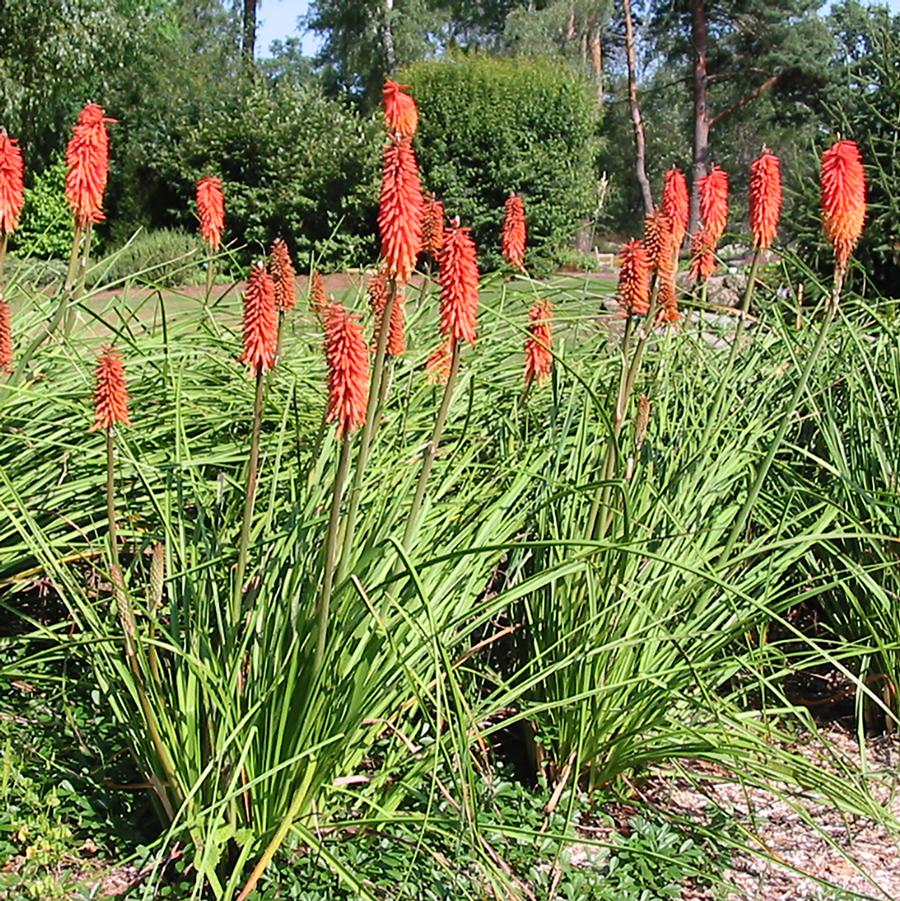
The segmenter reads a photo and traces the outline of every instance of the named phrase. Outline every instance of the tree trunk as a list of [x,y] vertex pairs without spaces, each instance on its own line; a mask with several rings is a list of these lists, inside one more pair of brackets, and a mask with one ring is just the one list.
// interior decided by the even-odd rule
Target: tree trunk
[[396,67],[396,55],[393,32],[393,24],[392,20],[394,4],[394,0],[384,0],[383,7],[382,46],[385,64],[385,70],[387,75],[391,75]]
[[699,222],[699,180],[708,173],[709,163],[709,137],[710,133],[709,90],[707,65],[708,45],[707,19],[703,0],[691,0],[692,30],[692,41],[695,55],[694,74],[694,134],[690,217],[688,233],[692,234],[697,231]]
[[254,60],[257,28],[257,8],[259,0],[243,0],[242,43],[242,53],[250,61]]
[[602,110],[604,105],[603,57],[600,25],[595,22],[592,28],[590,36],[591,68],[594,78],[596,89],[596,102],[598,110]]
[[638,100],[633,26],[630,0],[623,0],[626,32],[626,55],[627,61],[629,102],[633,126],[635,146],[635,168],[643,199],[645,214],[651,213],[654,208],[651,187],[646,172],[646,150],[644,128]]

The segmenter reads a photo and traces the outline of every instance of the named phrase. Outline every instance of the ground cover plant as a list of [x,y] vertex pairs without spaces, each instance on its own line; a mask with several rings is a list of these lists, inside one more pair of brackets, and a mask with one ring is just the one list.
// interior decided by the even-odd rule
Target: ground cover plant
[[[185,270],[205,267],[206,285],[191,293],[168,288],[180,265],[119,268],[122,250],[98,259],[91,233],[103,217],[110,121],[97,103],[83,108],[67,151],[66,191],[75,224],[68,272],[54,294],[8,274],[0,313],[3,434],[0,476],[1,602],[16,624],[4,677],[53,687],[74,671],[123,747],[157,822],[136,859],[135,893],[217,898],[278,897],[288,868],[344,897],[678,897],[685,882],[716,883],[722,866],[711,838],[629,816],[622,837],[591,834],[596,798],[633,797],[635,783],[670,761],[702,761],[753,785],[780,786],[789,804],[814,796],[849,814],[897,825],[861,770],[826,749],[827,766],[796,752],[796,737],[816,730],[807,707],[789,698],[787,675],[827,664],[858,699],[859,723],[891,728],[897,719],[896,508],[897,321],[893,304],[854,297],[852,255],[865,218],[864,169],[855,143],[842,139],[821,154],[822,217],[836,263],[827,283],[794,261],[806,284],[802,317],[781,297],[782,269],[763,265],[778,228],[781,200],[779,159],[766,151],[750,168],[751,257],[736,325],[714,334],[703,317],[728,219],[729,177],[717,166],[698,187],[702,225],[680,280],[677,251],[687,227],[687,191],[675,170],[642,238],[624,245],[615,294],[621,315],[604,314],[612,283],[542,281],[528,275],[528,192],[511,187],[499,249],[508,266],[484,276],[469,228],[424,198],[415,150],[419,110],[402,84],[385,84],[378,269],[339,300],[312,271],[301,304],[287,241],[253,264],[238,295],[217,277],[232,267],[226,190],[214,175],[199,180],[195,205],[203,243],[183,251]],[[39,820],[43,845],[22,826],[53,802],[29,795],[27,767],[12,763],[2,785],[16,797],[6,848],[34,870],[33,892],[48,892],[55,822]],[[20,150],[4,133],[0,225],[3,251],[21,210]],[[794,613],[804,605],[821,612],[825,630],[802,629]],[[575,842],[592,850],[586,865],[571,863]]]

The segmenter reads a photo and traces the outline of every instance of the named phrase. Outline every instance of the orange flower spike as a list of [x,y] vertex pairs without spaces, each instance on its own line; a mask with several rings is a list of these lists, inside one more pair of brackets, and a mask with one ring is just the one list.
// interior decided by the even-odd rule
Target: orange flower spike
[[317,316],[321,315],[327,304],[327,298],[324,278],[319,270],[314,270],[311,277],[309,289],[309,308]]
[[663,273],[672,270],[675,262],[675,253],[672,221],[660,210],[656,210],[645,217],[644,226],[644,244],[652,272]]
[[423,197],[422,230],[422,252],[429,254],[432,258],[436,258],[443,245],[444,219],[444,207],[442,202],[436,199],[432,193]]
[[389,327],[388,342],[386,351],[389,356],[402,356],[406,350],[405,315],[405,296],[399,287],[395,295]]
[[13,350],[12,337],[11,314],[10,307],[0,295],[0,372],[10,375],[13,375]]
[[17,228],[24,201],[24,162],[17,140],[9,137],[4,129],[0,129],[0,233],[9,234]]
[[389,281],[383,271],[379,269],[368,278],[367,283],[368,302],[374,318],[373,339],[376,344],[382,327],[383,315],[389,297]]
[[365,423],[367,411],[369,384],[369,357],[362,325],[357,317],[350,314],[342,304],[330,303],[324,309],[325,337],[325,353],[329,371],[328,380],[329,399],[326,415],[326,422],[336,421],[338,438],[351,433]]
[[686,179],[680,169],[674,167],[665,173],[663,195],[662,211],[672,223],[673,243],[676,250],[680,248],[684,241],[689,221],[689,212],[690,202]]
[[408,282],[422,244],[422,190],[417,164],[409,138],[393,140],[385,148],[378,220],[381,243],[381,252],[388,275],[400,282]]
[[838,268],[842,271],[846,270],[849,258],[862,233],[866,215],[866,180],[860,152],[856,142],[849,140],[840,140],[823,153],[821,165],[821,203],[825,234],[833,247]]
[[729,214],[728,199],[729,181],[727,173],[717,165],[713,165],[708,175],[699,180],[700,213],[705,228],[717,242],[724,233]]
[[665,273],[661,278],[659,284],[658,300],[660,309],[657,315],[657,322],[674,324],[680,322],[681,316],[678,303],[676,284],[672,273]]
[[782,183],[780,161],[767,147],[761,156],[752,163],[750,169],[749,196],[749,219],[754,248],[769,249],[774,240],[782,208]]
[[414,99],[407,93],[409,86],[389,80],[384,83],[383,94],[383,103],[386,126],[390,133],[401,138],[412,138],[417,130],[418,120],[418,110]]
[[67,173],[66,178],[66,196],[74,215],[76,226],[83,229],[89,224],[95,224],[104,221],[102,206],[108,176],[109,160],[109,139],[105,124],[118,121],[105,116],[105,110],[98,104],[88,104],[81,111],[66,150]]
[[526,243],[526,219],[524,206],[521,196],[511,192],[504,205],[504,219],[501,240],[501,250],[504,257],[513,268],[524,269],[524,262]]
[[94,402],[95,417],[91,431],[107,430],[117,423],[131,425],[128,405],[129,401],[123,363],[117,349],[112,346],[105,346],[99,355],[94,373],[95,379]]
[[270,254],[269,265],[269,271],[274,285],[276,310],[283,313],[292,309],[296,303],[296,277],[290,254],[289,248],[283,238],[278,237],[273,242]]
[[243,335],[244,351],[238,361],[247,365],[255,376],[270,369],[274,366],[277,347],[277,317],[274,282],[262,262],[257,262],[251,269],[244,295],[243,324]]
[[196,199],[201,236],[214,252],[221,246],[222,235],[224,230],[225,216],[224,194],[221,180],[212,176],[205,176],[198,181],[196,188]]
[[446,339],[433,351],[426,362],[425,366],[428,382],[434,384],[446,384],[449,378],[452,362],[451,339]]
[[691,250],[690,275],[693,282],[705,282],[714,273],[717,263],[715,253],[716,241],[709,233],[702,231],[692,237]]
[[552,321],[553,313],[552,306],[547,300],[538,300],[530,307],[529,316],[528,335],[525,345],[525,369],[524,376],[526,387],[534,381],[540,384],[552,374],[553,356],[551,351],[552,335]]
[[439,260],[439,280],[441,288],[440,311],[441,333],[455,342],[465,341],[474,346],[476,339],[477,313],[479,297],[479,273],[476,248],[471,236],[471,229],[459,227],[459,219],[455,218],[444,234],[444,245]]
[[642,316],[648,313],[650,298],[650,264],[649,257],[642,241],[632,240],[623,245],[620,254],[620,266],[617,291],[621,305],[629,315]]

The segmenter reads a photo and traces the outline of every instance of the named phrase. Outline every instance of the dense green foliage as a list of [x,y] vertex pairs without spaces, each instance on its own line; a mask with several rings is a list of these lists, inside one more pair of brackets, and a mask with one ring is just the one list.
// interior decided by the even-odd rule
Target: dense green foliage
[[409,84],[419,106],[421,119],[416,145],[426,187],[443,199],[448,216],[459,215],[464,225],[472,226],[484,265],[491,269],[497,262],[504,201],[510,190],[521,194],[526,206],[529,239],[528,266],[542,268],[560,262],[580,223],[592,217],[596,203],[595,160],[598,147],[596,110],[582,78],[548,60],[460,56],[446,61],[418,63],[401,72],[398,77]]
[[34,178],[31,187],[26,187],[25,202],[19,227],[12,235],[11,247],[21,256],[65,259],[70,252],[74,230],[71,213],[65,195],[65,180],[66,170],[64,157],[59,157],[54,163]]

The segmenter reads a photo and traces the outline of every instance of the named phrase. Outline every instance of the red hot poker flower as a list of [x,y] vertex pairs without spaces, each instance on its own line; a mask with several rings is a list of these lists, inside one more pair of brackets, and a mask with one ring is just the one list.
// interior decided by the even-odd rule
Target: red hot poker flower
[[707,231],[702,231],[693,236],[691,244],[691,254],[690,273],[693,283],[706,282],[715,270],[717,263],[715,253],[716,241]]
[[782,185],[780,161],[767,147],[761,156],[752,163],[750,169],[749,196],[749,217],[754,246],[764,250],[769,248],[774,240],[782,205]]
[[451,339],[445,339],[430,355],[425,366],[428,382],[434,384],[444,384],[448,381],[452,363]]
[[314,314],[318,316],[322,314],[327,304],[327,298],[324,278],[319,270],[314,270],[311,277],[309,289],[309,308]]
[[67,174],[66,179],[66,195],[74,216],[77,228],[83,229],[89,224],[103,222],[102,204],[108,176],[109,158],[109,139],[105,124],[117,121],[106,116],[103,107],[98,104],[87,104],[81,112],[66,151]]
[[127,387],[122,359],[114,346],[105,346],[101,351],[94,371],[95,379],[94,402],[95,417],[91,431],[105,430],[111,428],[117,423],[132,425],[129,413]]
[[422,251],[435,259],[443,246],[444,218],[444,207],[442,202],[436,199],[433,193],[423,197],[422,232]]
[[365,423],[367,411],[369,384],[369,358],[362,325],[357,317],[350,314],[342,304],[332,302],[324,309],[325,333],[325,353],[329,371],[328,381],[329,399],[325,422],[336,421],[338,438],[351,433]]
[[713,165],[708,175],[699,180],[700,212],[705,229],[717,242],[724,233],[729,214],[728,201],[729,180],[726,173],[718,165]]
[[665,172],[662,209],[664,214],[671,220],[674,246],[677,251],[683,244],[689,221],[689,209],[690,203],[686,180],[684,174],[676,166]]
[[657,322],[674,324],[679,322],[681,318],[677,297],[676,285],[673,273],[667,272],[662,275],[659,282],[658,300],[660,309],[657,315]]
[[5,129],[0,129],[0,233],[9,234],[17,228],[24,201],[24,162],[17,140],[8,137]]
[[387,349],[387,354],[391,356],[402,356],[406,350],[405,315],[405,296],[402,289],[398,287],[396,291],[390,319]]
[[296,283],[295,272],[292,262],[289,249],[283,238],[278,237],[273,242],[270,254],[269,265],[269,271],[273,282],[275,293],[275,302],[277,311],[284,313],[292,309],[296,303]]
[[256,376],[274,367],[277,350],[277,316],[274,283],[263,262],[258,262],[252,267],[244,295],[243,326],[243,336],[244,350],[238,361],[249,366],[252,374]]
[[196,199],[201,235],[203,239],[210,247],[214,251],[219,249],[224,229],[225,216],[224,195],[221,180],[212,176],[205,176],[198,181],[196,188]]
[[0,295],[0,372],[10,375],[13,375],[13,352],[11,318],[11,314],[10,307]]
[[439,260],[439,280],[441,287],[440,314],[442,334],[455,342],[464,341],[474,345],[476,340],[477,312],[479,297],[479,273],[476,248],[470,234],[472,229],[459,227],[459,221],[456,217],[444,234],[444,245]]
[[385,121],[389,132],[401,138],[412,138],[416,131],[418,123],[418,112],[415,101],[407,92],[410,86],[400,84],[394,81],[389,80],[384,83],[383,94],[383,102]]
[[661,211],[656,209],[645,217],[644,226],[644,244],[652,272],[661,274],[672,270],[675,264],[675,252],[672,221]]
[[629,315],[640,316],[647,314],[650,300],[650,262],[643,242],[639,240],[632,240],[623,244],[620,255],[620,267],[617,291],[621,305]]
[[409,138],[392,140],[385,149],[378,221],[381,241],[381,252],[388,275],[401,282],[407,282],[414,267],[422,242],[422,190],[417,164]]
[[511,192],[504,205],[504,219],[501,240],[501,248],[503,256],[511,266],[517,269],[523,269],[526,244],[526,219],[524,206],[521,196]]
[[525,344],[525,369],[524,376],[526,387],[536,380],[540,384],[551,375],[553,364],[553,356],[551,351],[553,306],[546,300],[538,300],[531,306],[529,314],[528,337]]
[[865,174],[859,149],[855,141],[841,140],[823,153],[821,165],[821,203],[825,233],[833,247],[838,268],[845,271],[850,256],[862,233],[866,214],[866,187]]

